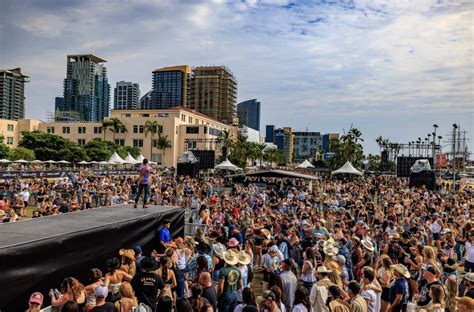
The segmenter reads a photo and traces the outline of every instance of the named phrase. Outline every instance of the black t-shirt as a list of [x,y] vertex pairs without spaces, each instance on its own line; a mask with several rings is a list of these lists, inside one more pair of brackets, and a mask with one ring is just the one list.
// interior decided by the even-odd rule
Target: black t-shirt
[[465,296],[469,297],[473,299],[474,299],[474,288],[472,288],[470,289],[465,292]]
[[215,287],[207,287],[209,288],[204,288],[202,295],[202,297],[203,297],[208,300],[211,305],[213,306],[215,312],[216,310],[217,312],[217,295]]
[[418,302],[416,303],[421,307],[426,306],[430,303],[432,299],[429,295],[429,291],[432,285],[438,285],[442,286],[442,285],[439,281],[435,281],[431,283],[428,283],[427,279],[422,279],[419,285],[419,294],[420,298]]
[[105,304],[101,306],[97,306],[91,309],[90,311],[93,312],[116,312],[117,310],[114,304],[110,302],[106,302]]
[[160,292],[165,286],[161,278],[156,274],[152,272],[142,272],[134,276],[131,282],[132,287],[135,291],[135,295],[140,303],[144,303],[151,307],[154,312],[157,306],[158,300],[158,296]]

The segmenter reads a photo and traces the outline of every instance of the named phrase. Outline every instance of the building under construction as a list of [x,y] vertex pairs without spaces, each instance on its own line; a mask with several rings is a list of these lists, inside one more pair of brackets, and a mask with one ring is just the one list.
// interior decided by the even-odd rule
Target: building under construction
[[190,92],[189,107],[221,122],[228,124],[233,124],[236,119],[236,109],[237,87],[237,83],[231,71],[226,66],[201,66],[193,69],[193,73],[190,86]]

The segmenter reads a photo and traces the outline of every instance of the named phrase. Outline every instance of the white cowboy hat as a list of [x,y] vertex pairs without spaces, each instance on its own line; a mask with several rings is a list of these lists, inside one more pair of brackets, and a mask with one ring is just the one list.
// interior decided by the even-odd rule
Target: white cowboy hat
[[371,241],[363,239],[361,242],[362,246],[368,250],[372,252],[375,250],[373,243]]
[[338,251],[338,248],[332,246],[330,247],[323,247],[323,251],[325,255],[331,257],[337,255]]
[[390,267],[392,271],[395,271],[399,273],[406,278],[410,278],[411,275],[408,269],[402,264],[393,264],[395,265],[391,265]]
[[252,261],[251,256],[244,251],[240,251],[238,254],[238,260],[239,264],[246,265],[250,263]]
[[333,270],[328,270],[326,266],[324,265],[322,265],[318,267],[316,271],[316,273],[331,273],[332,271]]
[[230,265],[234,265],[238,263],[239,261],[239,260],[235,253],[231,251],[225,251],[223,255],[223,259],[226,263]]
[[223,257],[223,255],[227,250],[226,246],[221,243],[217,243],[213,245],[213,250],[216,255],[221,258]]

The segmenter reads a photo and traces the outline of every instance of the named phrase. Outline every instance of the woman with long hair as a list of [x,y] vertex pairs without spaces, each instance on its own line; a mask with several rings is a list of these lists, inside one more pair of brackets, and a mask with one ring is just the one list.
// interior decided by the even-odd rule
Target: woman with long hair
[[51,301],[51,306],[61,311],[62,307],[69,301],[75,301],[78,305],[80,310],[84,308],[86,304],[86,294],[84,290],[84,286],[76,279],[72,277],[66,277],[61,284],[60,289],[61,295],[57,300],[52,292],[50,293]]
[[385,254],[380,257],[376,267],[377,278],[382,288],[381,303],[381,312],[387,312],[390,302],[389,300],[390,286],[393,276],[390,266],[393,264],[389,256]]
[[409,280],[411,292],[411,298],[418,293],[418,281],[420,274],[420,270],[422,266],[423,260],[423,255],[422,257],[423,249],[423,245],[419,244],[409,246],[410,256],[405,259],[405,263],[409,266],[410,276],[410,280]]
[[206,298],[202,297],[203,289],[201,285],[197,283],[196,283],[192,285],[191,285],[190,289],[191,293],[190,303],[194,312],[200,312],[202,307],[206,304],[210,304]]
[[279,288],[281,287],[275,285],[275,286],[270,287],[269,291],[270,289],[276,296],[275,304],[278,306],[281,312],[287,312],[286,309],[286,308],[283,302],[283,296],[284,296],[283,292],[283,288]]
[[309,297],[309,292],[307,288],[302,286],[298,286],[295,292],[295,297],[292,312],[312,312],[312,309]]
[[254,293],[252,289],[249,287],[245,287],[242,292],[242,303],[238,304],[234,310],[234,312],[242,312],[243,308],[248,305],[252,305],[256,307],[258,307],[257,306]]
[[133,277],[136,273],[135,252],[131,249],[121,249],[119,252],[120,257],[121,255],[121,260],[122,264],[120,268],[120,269]]
[[193,311],[193,308],[189,300],[185,298],[179,298],[176,303],[176,307],[175,311],[178,312],[189,312]]
[[124,281],[130,282],[133,277],[124,271],[119,270],[121,264],[119,259],[115,257],[110,259],[106,261],[106,268],[108,271],[105,276],[104,282],[104,286],[108,287],[109,293],[111,295],[118,295],[119,291],[120,284]]
[[134,308],[138,306],[138,302],[136,297],[135,296],[133,289],[130,283],[126,282],[122,282],[122,283],[119,288],[120,299],[119,300],[115,302],[115,306],[118,312],[131,312]]
[[426,264],[434,267],[437,273],[436,272],[436,277],[439,278],[441,273],[441,271],[437,263],[435,253],[433,247],[429,246],[424,246],[422,255],[424,264]]
[[447,278],[445,282],[446,296],[446,303],[445,310],[451,312],[457,311],[456,310],[456,308],[457,304],[455,299],[458,295],[458,284],[455,276],[453,275],[452,275]]
[[160,276],[162,280],[165,285],[170,285],[170,287],[165,289],[168,289],[170,292],[162,295],[168,295],[172,297],[173,299],[173,295],[170,290],[174,288],[178,285],[177,284],[176,278],[174,272],[171,268],[172,263],[168,257],[167,256],[164,256],[160,257],[160,266],[157,270],[156,272],[158,276]]
[[88,272],[89,280],[90,284],[85,287],[86,297],[86,308],[91,308],[95,306],[96,304],[95,289],[97,286],[104,285],[104,283],[102,280],[103,275],[101,270],[97,268],[93,268]]
[[445,310],[445,295],[443,287],[440,285],[432,285],[429,290],[429,294],[432,299],[428,309],[428,311],[433,312],[444,312]]
[[303,255],[304,260],[300,278],[303,282],[303,286],[307,288],[309,292],[310,292],[315,281],[314,269],[316,268],[317,264],[314,252],[314,249],[311,247],[307,247]]

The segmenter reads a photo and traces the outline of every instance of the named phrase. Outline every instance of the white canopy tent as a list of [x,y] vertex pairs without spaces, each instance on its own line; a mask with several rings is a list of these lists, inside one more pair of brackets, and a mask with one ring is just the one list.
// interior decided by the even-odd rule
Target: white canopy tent
[[137,160],[133,158],[130,154],[129,152],[128,155],[126,157],[124,161],[126,162],[124,163],[134,164],[138,161]]
[[316,168],[307,160],[305,160],[305,161],[298,165],[297,168]]
[[123,164],[124,162],[124,160],[116,153],[118,152],[114,152],[110,159],[109,159],[108,163],[115,164]]
[[363,173],[352,166],[352,165],[349,161],[345,161],[347,162],[340,168],[336,170],[331,172],[331,175],[338,174],[348,174],[363,175]]
[[45,162],[45,163],[52,164],[58,163],[56,161],[52,160],[48,160],[46,161]]
[[227,170],[234,171],[242,170],[242,169],[233,164],[227,159],[221,163],[215,166],[215,169]]
[[19,160],[12,161],[15,163],[23,163],[21,164],[26,163],[27,163],[29,162],[23,159],[19,159]]
[[56,163],[63,164],[67,164],[71,163],[65,160],[61,160]]
[[142,163],[145,158],[141,153],[136,159],[136,163]]
[[11,161],[7,159],[0,159],[0,163],[11,163]]
[[33,164],[40,164],[44,162],[40,160],[39,160],[34,160],[30,162]]
[[82,165],[86,165],[90,163],[86,161],[85,161],[81,161],[77,164]]

